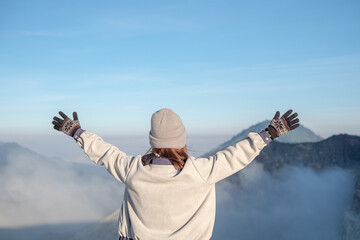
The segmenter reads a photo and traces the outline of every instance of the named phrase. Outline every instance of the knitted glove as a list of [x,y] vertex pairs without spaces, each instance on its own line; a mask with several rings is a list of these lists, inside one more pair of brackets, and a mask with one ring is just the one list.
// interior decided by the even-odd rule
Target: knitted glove
[[280,113],[278,110],[275,115],[270,124],[266,130],[269,131],[273,140],[278,137],[283,135],[292,130],[300,126],[298,125],[299,119],[295,117],[299,116],[298,115],[297,113],[290,115],[292,112],[292,110],[288,110],[279,120]]
[[59,113],[63,120],[55,116],[53,119],[54,120],[52,123],[55,130],[61,131],[70,136],[74,136],[75,133],[77,129],[81,128],[78,118],[77,113],[75,112],[73,112],[73,116],[74,120],[72,120],[66,116],[63,112],[60,111]]

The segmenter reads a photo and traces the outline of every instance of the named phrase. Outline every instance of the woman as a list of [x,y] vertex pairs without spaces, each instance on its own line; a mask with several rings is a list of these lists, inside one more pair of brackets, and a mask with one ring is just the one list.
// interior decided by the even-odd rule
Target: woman
[[100,137],[81,128],[76,111],[73,115],[73,121],[63,113],[59,112],[62,118],[54,117],[54,128],[72,136],[92,161],[99,165],[104,165],[107,171],[126,186],[120,213],[118,232],[121,240],[126,239],[156,240],[163,239],[195,240],[210,239],[213,229],[215,218],[215,183],[233,174],[247,166],[259,154],[262,149],[274,139],[298,127],[297,113],[291,114],[292,110],[287,111],[279,120],[280,112],[276,113],[268,128],[258,133],[250,133],[247,138],[207,158],[195,158],[188,155],[186,147],[186,132],[180,117],[170,109],[165,108],[153,113],[151,120],[151,130],[149,134],[151,153],[143,156],[129,156],[114,146],[103,141]]

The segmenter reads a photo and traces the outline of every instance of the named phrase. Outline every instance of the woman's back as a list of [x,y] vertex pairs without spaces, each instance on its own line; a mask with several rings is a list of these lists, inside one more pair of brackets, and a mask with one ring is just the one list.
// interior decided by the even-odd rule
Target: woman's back
[[266,145],[259,134],[253,132],[244,140],[219,152],[215,155],[207,158],[197,158],[189,157],[181,171],[177,170],[174,165],[161,165],[153,164],[143,165],[142,156],[129,156],[112,145],[103,141],[98,135],[88,132],[83,132],[78,139],[77,142],[91,160],[100,165],[104,165],[111,175],[126,185],[124,198],[119,219],[119,235],[130,238],[151,240],[152,239],[181,239],[206,240],[211,237],[215,219],[215,183],[233,174],[248,165],[260,152]]
[[[143,166],[139,156],[134,161],[134,165],[127,178],[124,200],[122,205],[119,223],[119,233],[124,236],[128,236],[127,230],[130,225],[137,238],[142,239],[210,239],[214,223],[215,209],[215,184],[209,184],[202,179],[193,164],[193,157],[187,160],[183,169],[179,171],[169,162],[170,165],[165,165],[151,164]],[[156,162],[155,158],[152,162]]]

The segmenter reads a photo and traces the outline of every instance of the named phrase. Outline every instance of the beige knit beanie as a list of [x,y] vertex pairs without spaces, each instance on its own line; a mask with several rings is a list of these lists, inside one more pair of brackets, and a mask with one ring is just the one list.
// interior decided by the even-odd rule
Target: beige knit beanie
[[171,109],[165,108],[156,112],[152,115],[151,122],[151,130],[149,136],[150,144],[152,148],[171,148],[180,149],[184,147],[186,143],[186,132],[182,122],[179,116],[174,112]]

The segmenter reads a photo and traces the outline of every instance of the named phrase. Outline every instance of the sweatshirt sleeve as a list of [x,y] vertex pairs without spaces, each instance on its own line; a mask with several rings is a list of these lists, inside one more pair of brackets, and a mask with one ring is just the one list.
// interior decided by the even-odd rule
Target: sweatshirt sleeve
[[223,150],[218,152],[215,155],[205,158],[190,159],[194,162],[195,167],[200,175],[206,182],[210,184],[214,184],[219,181],[239,171],[245,167],[252,162],[255,158],[266,145],[262,137],[257,133],[250,133],[247,138],[239,142],[234,145],[230,146]]
[[82,148],[87,156],[95,163],[99,165],[104,165],[108,172],[112,175],[119,181],[125,183],[128,174],[134,162],[135,157],[131,156],[127,156],[124,152],[120,151],[117,147],[103,141],[104,140],[95,134],[85,131],[76,139],[77,144]]

